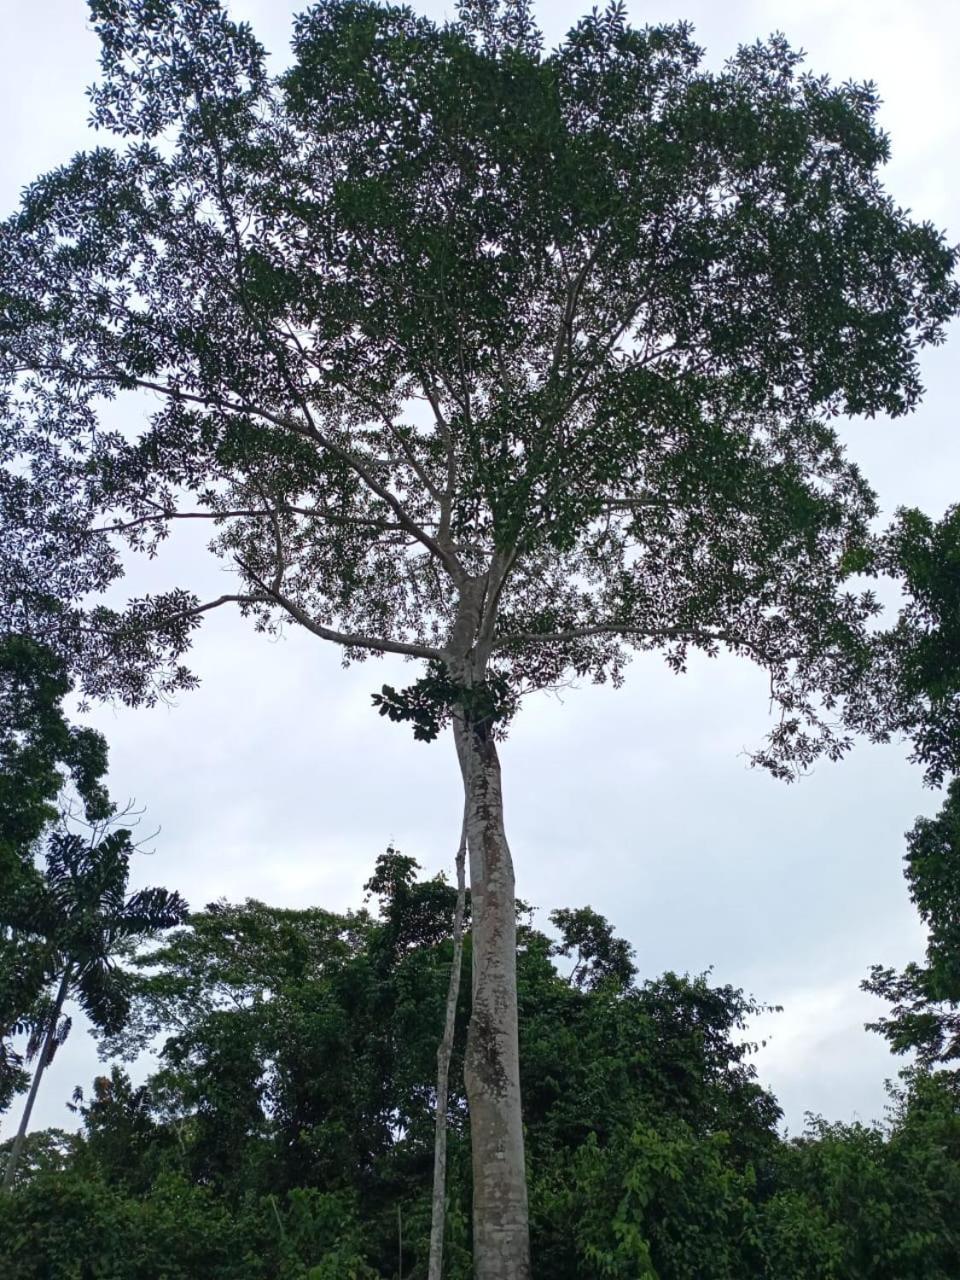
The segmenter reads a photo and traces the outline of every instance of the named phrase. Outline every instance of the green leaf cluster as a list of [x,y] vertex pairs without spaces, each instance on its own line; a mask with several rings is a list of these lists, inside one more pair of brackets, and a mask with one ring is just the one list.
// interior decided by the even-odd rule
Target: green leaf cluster
[[456,682],[444,664],[430,663],[425,675],[403,690],[384,684],[380,693],[372,695],[372,702],[380,714],[395,722],[412,722],[414,738],[421,741],[433,741],[454,712],[458,712],[475,732],[483,736],[500,736],[517,710],[518,698],[513,684],[507,675],[497,672],[490,672],[484,680],[467,685]]

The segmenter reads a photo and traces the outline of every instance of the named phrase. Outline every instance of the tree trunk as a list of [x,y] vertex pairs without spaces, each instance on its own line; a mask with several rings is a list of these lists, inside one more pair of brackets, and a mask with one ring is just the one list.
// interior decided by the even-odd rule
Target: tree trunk
[[432,1213],[429,1259],[428,1280],[441,1280],[445,1221],[446,1186],[447,1115],[449,1072],[454,1040],[456,1011],[458,1002],[462,964],[463,921],[465,908],[465,863],[467,838],[466,809],[456,859],[457,895],[453,926],[453,955],[446,1002],[444,1030],[437,1054],[438,1059]]
[[473,1176],[474,1270],[476,1280],[530,1280],[528,1216],[519,1074],[516,968],[516,923],[514,873],[504,828],[500,767],[495,744],[485,727],[455,716],[454,731],[465,791],[467,840],[469,853],[472,921],[472,1008],[465,1062],[465,1082],[470,1114]]
[[72,967],[68,965],[64,972],[44,1038],[33,1079],[17,1133],[5,1169],[2,1187],[3,1192],[12,1192],[15,1173],[26,1135],[42,1075],[52,1056],[51,1052],[57,1026],[69,985]]

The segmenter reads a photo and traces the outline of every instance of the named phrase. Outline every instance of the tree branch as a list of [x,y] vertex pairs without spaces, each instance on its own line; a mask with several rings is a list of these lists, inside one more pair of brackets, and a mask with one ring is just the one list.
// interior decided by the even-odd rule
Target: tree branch
[[374,406],[374,410],[380,417],[389,433],[396,441],[405,460],[417,476],[430,496],[439,504],[442,500],[442,493],[433,482],[426,470],[417,458],[409,443],[404,439],[401,431],[393,421],[389,414],[385,413],[379,406]]
[[486,596],[483,603],[482,614],[478,631],[477,646],[483,663],[485,664],[494,646],[494,639],[500,601],[508,576],[516,561],[518,554],[518,548],[516,544],[506,552],[494,551],[488,576]]
[[379,532],[406,532],[406,528],[401,523],[356,517],[347,517],[316,507],[302,507],[285,504],[272,509],[234,508],[218,511],[181,511],[165,510],[108,525],[93,527],[92,533],[119,533],[151,523],[178,520],[208,520],[213,521],[244,517],[269,519],[272,513],[321,519],[328,524],[369,528]]
[[547,380],[552,383],[559,373],[564,351],[570,352],[572,345],[572,331],[578,303],[590,273],[597,260],[604,241],[605,227],[600,233],[594,246],[574,280],[568,285],[567,298],[554,346],[553,354]]
[[440,509],[440,520],[437,537],[438,542],[445,547],[450,545],[453,500],[456,482],[456,456],[454,438],[452,429],[444,414],[436,388],[425,375],[421,375],[420,382],[427,399],[431,406],[437,426],[445,447],[446,461],[446,473],[444,489],[439,499]]
[[[442,546],[416,521],[411,517],[400,500],[374,476],[361,460],[318,428],[312,419],[300,424],[288,416],[277,414],[260,406],[215,395],[204,395],[184,390],[180,387],[117,373],[80,374],[90,382],[110,382],[156,392],[169,398],[223,411],[256,416],[277,426],[311,440],[341,460],[361,478],[366,486],[389,506],[405,530],[431,552],[444,566],[454,582],[459,583],[465,574],[457,557],[450,549]],[[61,372],[76,373],[59,366],[48,366]]]
[[226,594],[204,604],[180,611],[161,620],[153,629],[158,630],[188,618],[195,617],[228,603],[248,604],[261,603],[267,603],[261,597],[234,593]]
[[264,593],[267,600],[283,608],[294,620],[317,636],[346,648],[360,648],[382,653],[393,653],[428,660],[443,661],[443,655],[441,651],[430,646],[356,634],[344,633],[318,623],[303,609],[280,591],[263,582],[256,572],[238,557],[237,563],[243,571]]

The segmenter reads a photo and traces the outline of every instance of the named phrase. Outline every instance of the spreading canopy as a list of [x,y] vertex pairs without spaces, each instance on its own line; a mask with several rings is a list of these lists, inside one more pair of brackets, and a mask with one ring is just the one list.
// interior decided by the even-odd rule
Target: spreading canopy
[[[295,21],[291,67],[274,78],[249,27],[230,21],[218,0],[91,0],[104,72],[90,99],[107,143],[37,181],[0,232],[0,369],[4,376],[0,510],[12,552],[0,582],[4,615],[69,654],[88,692],[142,701],[194,679],[181,661],[203,612],[233,602],[265,629],[290,619],[342,647],[346,659],[390,651],[447,665],[454,650],[472,680],[499,674],[515,693],[576,675],[619,679],[628,647],[662,649],[678,668],[691,648],[729,647],[765,665],[782,717],[762,758],[781,771],[841,745],[823,714],[849,686],[864,659],[863,624],[874,602],[843,589],[843,578],[862,567],[874,498],[828,425],[834,414],[905,413],[921,394],[916,355],[958,308],[953,252],[933,227],[915,223],[884,194],[876,173],[889,154],[872,87],[811,76],[781,37],[739,50],[720,72],[705,71],[688,25],[631,28],[619,3],[586,18],[547,56],[524,3],[463,3],[459,22],[440,26],[405,9],[357,0],[321,0]],[[180,587],[113,610],[88,599],[121,573],[119,541],[152,555],[177,521],[210,523],[213,550],[234,569],[237,585],[213,601]]]

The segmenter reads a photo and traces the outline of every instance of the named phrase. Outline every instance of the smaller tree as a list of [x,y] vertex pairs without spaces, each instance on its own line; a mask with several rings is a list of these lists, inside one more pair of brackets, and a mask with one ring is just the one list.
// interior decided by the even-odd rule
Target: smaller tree
[[31,850],[46,825],[57,817],[56,799],[69,778],[89,820],[104,819],[111,810],[102,779],[107,766],[107,747],[102,735],[92,729],[69,724],[61,705],[72,687],[64,660],[26,636],[13,634],[0,637],[0,877],[32,865]]
[[550,913],[550,920],[561,933],[561,939],[555,946],[553,954],[564,957],[577,956],[570,977],[571,984],[579,988],[596,989],[604,983],[611,983],[620,989],[629,988],[637,971],[632,961],[633,949],[625,939],[616,937],[609,922],[589,907],[575,909],[557,909]]
[[71,1020],[63,1016],[65,1001],[73,995],[96,1027],[106,1032],[118,1031],[128,1014],[128,976],[116,961],[130,947],[184,920],[188,908],[180,895],[162,888],[147,888],[128,896],[129,862],[134,849],[128,829],[109,826],[106,819],[93,827],[90,837],[64,827],[51,831],[45,850],[46,865],[42,880],[26,880],[12,897],[0,906],[0,925],[38,941],[44,956],[47,991],[45,1010],[31,1036],[27,1051],[28,1060],[36,1057],[36,1068],[21,1121],[4,1172],[3,1189],[10,1191],[43,1072],[70,1031]]
[[939,813],[932,819],[920,817],[908,833],[905,874],[911,897],[929,931],[925,964],[911,963],[901,972],[877,964],[862,985],[863,989],[892,1003],[891,1014],[867,1025],[885,1037],[895,1053],[915,1052],[920,1066],[928,1068],[960,1058],[960,778],[955,778],[948,787],[946,799]]
[[926,783],[938,787],[951,775],[960,773],[960,504],[949,508],[938,522],[918,509],[899,509],[892,524],[879,541],[872,569],[896,579],[904,598],[895,624],[872,638],[872,661],[864,666],[864,681],[846,706],[851,726],[883,741],[895,736],[908,738],[912,745],[912,759],[924,767]]

